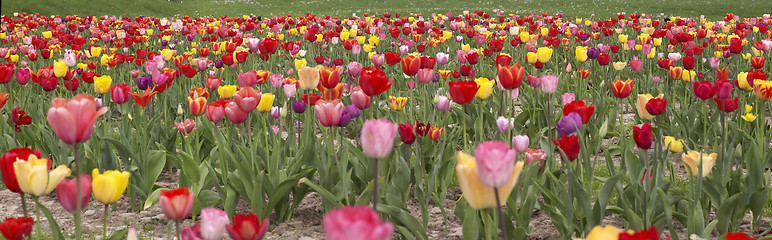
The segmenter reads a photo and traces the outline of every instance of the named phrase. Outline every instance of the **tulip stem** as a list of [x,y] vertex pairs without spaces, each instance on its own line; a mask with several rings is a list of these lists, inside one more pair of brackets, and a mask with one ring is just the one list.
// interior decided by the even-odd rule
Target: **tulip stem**
[[82,239],[82,235],[81,212],[81,190],[82,192],[81,185],[80,171],[79,156],[79,150],[78,148],[79,144],[73,145],[74,162],[76,185],[76,210],[74,214],[73,213],[73,218],[75,226],[75,239]]
[[494,187],[494,192],[496,200],[498,217],[502,234],[501,239],[506,240],[507,238],[507,233],[504,220],[504,217],[502,213],[501,207],[501,203],[499,194],[498,189],[497,187]]
[[24,217],[28,217],[28,212],[26,206],[26,199],[24,193],[20,193],[19,195],[20,195],[22,205],[23,215]]
[[107,239],[107,221],[109,210],[109,204],[105,204],[104,210],[103,225],[103,239]]
[[548,93],[547,96],[547,104],[546,108],[547,118],[547,123],[548,127],[547,130],[548,134],[547,137],[548,141],[552,137],[551,130],[551,120],[552,120],[550,111],[551,103],[551,94]]
[[179,237],[181,240],[181,219],[177,219],[176,221],[175,219],[175,225],[176,233],[175,237]]
[[373,209],[377,214],[377,209],[378,191],[378,187],[377,189],[378,181],[378,158],[375,158],[374,161],[374,168],[373,173],[374,171],[373,180]]
[[468,148],[467,134],[466,119],[466,105],[462,105],[462,110],[463,114],[461,118],[463,129],[463,136],[464,146],[464,150],[467,150]]

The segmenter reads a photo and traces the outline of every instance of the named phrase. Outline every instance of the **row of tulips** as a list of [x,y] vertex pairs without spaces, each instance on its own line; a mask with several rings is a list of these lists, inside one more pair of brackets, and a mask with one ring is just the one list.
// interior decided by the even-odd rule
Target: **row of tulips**
[[[528,223],[536,210],[546,213],[562,237],[596,239],[656,239],[667,236],[677,239],[679,230],[700,238],[746,236],[733,233],[747,213],[756,236],[768,234],[759,224],[769,198],[772,158],[769,147],[767,110],[772,99],[771,65],[764,63],[772,48],[769,16],[744,18],[731,14],[720,20],[643,14],[621,14],[616,18],[595,20],[544,14],[517,15],[496,11],[400,16],[295,16],[187,17],[44,16],[24,13],[1,17],[0,55],[7,63],[0,65],[0,115],[9,127],[0,129],[5,154],[1,166],[5,187],[19,195],[24,217],[6,221],[18,236],[29,235],[25,195],[31,195],[48,220],[54,239],[64,238],[62,231],[36,198],[57,190],[57,198],[75,220],[73,238],[82,238],[80,216],[92,197],[105,205],[105,221],[111,205],[126,194],[132,211],[141,211],[158,203],[182,239],[221,239],[225,228],[233,239],[261,239],[268,229],[268,215],[273,223],[286,221],[310,191],[320,193],[325,211],[324,228],[329,239],[388,239],[395,235],[410,239],[427,239],[431,205],[442,206],[447,199],[457,200],[453,213],[463,222],[463,239],[522,238],[534,232]],[[154,184],[164,171],[178,173],[178,189],[167,189]],[[609,214],[625,219],[625,228],[640,232],[598,227]],[[406,203],[413,197],[420,206],[420,220],[410,214]],[[236,215],[236,206],[240,199],[248,204],[253,215]],[[180,221],[189,218],[201,222],[183,229]],[[462,196],[447,196],[449,187],[460,187]],[[81,175],[81,168],[92,169],[92,176]],[[449,219],[443,207],[441,218]]]

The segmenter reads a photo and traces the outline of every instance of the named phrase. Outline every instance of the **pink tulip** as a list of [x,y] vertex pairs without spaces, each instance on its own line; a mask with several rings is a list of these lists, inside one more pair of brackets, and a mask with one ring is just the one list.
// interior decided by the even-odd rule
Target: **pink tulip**
[[563,107],[569,103],[573,102],[575,99],[575,94],[573,93],[563,93],[565,94],[561,95],[561,101]]
[[371,59],[375,67],[379,67],[382,66],[385,60],[385,56],[382,54],[374,54]]
[[216,77],[207,77],[205,81],[206,83],[207,88],[211,91],[217,90],[221,85],[221,79]]
[[360,110],[369,108],[370,104],[370,100],[371,98],[361,90],[361,87],[357,86],[352,91],[350,95],[351,100],[354,106],[355,106]]
[[539,78],[533,75],[530,74],[526,76],[526,82],[531,86],[535,88],[541,86],[541,82]]
[[244,73],[243,72],[239,74],[237,78],[239,83],[240,87],[252,87],[257,84],[258,75],[257,77],[257,73],[254,69]]
[[230,102],[229,100],[221,99],[217,101],[206,106],[206,118],[212,122],[218,122],[222,120],[225,116],[225,105]]
[[71,145],[82,143],[87,141],[91,136],[94,124],[97,118],[109,110],[107,107],[98,107],[94,97],[84,94],[80,94],[70,99],[55,98],[51,103],[52,107],[48,110],[47,117],[48,121],[56,135],[66,144]]
[[205,240],[202,237],[201,229],[201,225],[197,224],[192,226],[184,228],[181,231],[181,239],[184,240]]
[[558,77],[554,75],[544,75],[540,77],[539,76],[540,86],[541,90],[545,93],[553,93],[556,89],[558,82]]
[[440,65],[444,65],[448,63],[449,61],[449,54],[442,52],[440,52],[436,54],[436,63]]
[[[77,211],[76,194],[77,184],[77,180],[73,178],[74,179],[66,179],[61,181],[57,186],[57,199],[64,209],[69,212],[73,213]],[[90,174],[80,174],[80,180],[81,190],[80,194],[81,212],[89,205],[91,195],[92,180]]]
[[201,210],[200,220],[201,230],[200,228],[201,235],[203,239],[210,240],[218,240],[222,238],[226,231],[226,227],[230,220],[229,219],[227,213],[222,210],[214,208],[209,208]]
[[378,159],[387,157],[391,153],[393,146],[394,138],[396,134],[398,127],[397,125],[386,119],[377,119],[373,120],[368,120],[363,124],[361,132],[361,144],[365,155],[369,157]]
[[506,118],[503,116],[499,116],[496,121],[497,127],[500,132],[507,132],[514,128],[514,118]]
[[450,109],[452,105],[452,101],[445,96],[438,96],[438,101],[436,105],[436,109],[441,112],[448,112]]
[[194,194],[189,191],[187,187],[177,188],[179,189],[167,190],[161,190],[160,193],[159,203],[162,210],[167,219],[174,220],[179,219],[183,219],[189,216],[193,207],[194,201]]
[[629,63],[631,71],[636,73],[641,71],[643,66],[643,61],[637,58],[638,57],[633,57],[633,59],[629,61]]
[[110,86],[111,97],[112,101],[116,103],[117,104],[122,104],[128,102],[129,98],[129,91],[131,87],[127,84],[117,84]]
[[21,85],[26,85],[28,82],[30,78],[30,69],[27,67],[21,67],[16,74],[16,81]]
[[465,51],[461,50],[457,50],[456,53],[456,57],[457,59],[461,64],[466,63],[468,62],[466,57],[467,55],[467,53]]
[[478,166],[478,173],[482,184],[493,188],[502,186],[508,182],[512,173],[517,152],[509,147],[509,145],[503,142],[497,141],[488,141],[479,144],[475,150],[475,159]]
[[353,79],[358,78],[361,74],[361,70],[362,72],[363,68],[358,62],[351,62],[347,65],[347,69],[346,73],[348,73]]
[[529,143],[529,137],[526,135],[518,135],[513,137],[512,142],[513,148],[518,152],[524,152],[528,149]]
[[195,120],[191,119],[187,119],[183,122],[179,122],[181,123],[175,122],[174,124],[178,131],[184,135],[186,136],[187,135],[195,128],[196,124]]
[[213,61],[206,58],[197,58],[196,62],[196,66],[198,70],[199,71],[203,71],[210,67],[213,62]]
[[296,85],[294,84],[285,84],[284,86],[283,84],[283,89],[284,93],[287,98],[292,98],[296,95],[297,89]]
[[354,207],[345,207],[341,209],[333,209],[323,218],[323,223],[326,239],[331,240],[348,240],[352,239],[363,240],[388,240],[392,238],[394,228],[392,224],[381,220],[376,212],[367,206],[358,206]]
[[416,77],[418,82],[424,84],[431,83],[434,77],[434,73],[433,69],[425,68],[419,70]]
[[242,123],[246,121],[248,117],[248,113],[242,110],[236,103],[232,101],[225,104],[225,109],[224,107],[226,117],[233,123],[236,124]]
[[315,113],[321,124],[326,127],[336,126],[340,123],[341,115],[345,107],[343,103],[339,100],[333,100],[329,101],[321,100],[316,102],[314,106]]
[[277,88],[279,88],[283,86],[284,82],[284,77],[280,74],[272,74],[270,75],[269,76],[269,82],[270,82],[272,87]]
[[260,91],[256,90],[251,87],[244,87],[236,91],[233,96],[233,100],[236,104],[243,112],[250,113],[255,110],[257,105],[258,105],[262,95]]
[[712,68],[716,68],[720,66],[721,60],[720,58],[712,57],[709,59],[709,63],[711,67]]

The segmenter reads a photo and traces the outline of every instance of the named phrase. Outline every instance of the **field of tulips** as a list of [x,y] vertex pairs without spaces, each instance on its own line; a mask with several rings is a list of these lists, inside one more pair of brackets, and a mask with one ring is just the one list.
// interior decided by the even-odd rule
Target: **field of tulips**
[[391,13],[347,17],[305,15],[196,17],[47,16],[25,13],[2,16],[0,39],[0,171],[0,232],[5,239],[224,239],[476,239],[758,239],[771,236],[772,117],[772,64],[764,63],[772,54],[771,16],[726,16],[714,19],[624,13],[612,18],[579,18],[547,13],[513,14],[496,10],[423,15]]

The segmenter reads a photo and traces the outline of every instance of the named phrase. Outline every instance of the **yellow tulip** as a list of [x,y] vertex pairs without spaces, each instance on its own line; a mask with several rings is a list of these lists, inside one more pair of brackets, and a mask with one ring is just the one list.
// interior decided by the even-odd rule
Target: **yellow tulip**
[[256,109],[260,112],[268,112],[271,110],[272,104],[276,96],[271,93],[265,93],[261,95],[261,98],[258,105]]
[[92,169],[92,189],[95,199],[101,203],[106,204],[116,203],[121,197],[127,188],[129,181],[130,173],[126,171],[119,172],[121,171],[110,170],[106,171],[102,174],[100,174],[98,169]]
[[[686,153],[682,154],[682,160],[688,168],[686,168],[687,172],[696,177],[698,172],[702,172],[702,177],[706,177],[711,172],[714,165],[717,157],[717,153],[703,154],[693,150]],[[700,161],[702,164],[702,171],[700,171],[699,167]]]
[[480,99],[486,99],[490,97],[492,93],[492,89],[494,85],[495,81],[490,79],[485,78],[480,78],[475,79],[475,80],[479,88],[476,94],[476,97]]
[[407,101],[407,98],[405,97],[399,97],[389,96],[388,104],[391,110],[395,111],[399,111],[403,109]]
[[19,58],[19,55],[17,54],[13,54],[15,55],[10,55],[9,57],[12,63],[17,63]]
[[615,240],[619,239],[619,235],[624,232],[623,230],[611,225],[608,225],[604,227],[599,226],[595,226],[590,232],[587,236],[586,240]]
[[547,47],[540,47],[537,52],[537,55],[539,62],[543,63],[547,63],[550,59],[552,55],[553,51],[551,48]]
[[380,38],[379,37],[375,35],[371,35],[368,40],[368,43],[373,46],[377,46],[379,44],[380,40]]
[[462,44],[461,48],[464,52],[468,52],[469,48],[470,50],[470,45],[468,44]]
[[743,120],[748,121],[746,122],[751,122],[755,121],[756,117],[753,113],[747,113],[747,114],[742,116]]
[[101,56],[100,61],[101,66],[109,66],[109,62],[111,58],[110,57],[110,56],[106,54]]
[[373,47],[373,45],[367,44],[365,44],[362,48],[363,51],[367,53],[371,52]]
[[[638,112],[639,117],[643,119],[650,120],[654,118],[655,116],[650,114],[645,108],[645,107],[649,100],[650,100],[655,97],[650,94],[639,94],[637,100],[636,105]],[[664,96],[663,94],[659,94],[656,98],[662,99]]]
[[682,76],[682,80],[685,81],[691,81],[691,80],[696,78],[697,77],[696,72],[697,71],[691,70],[692,71],[686,70],[684,70]]
[[357,42],[359,45],[363,45],[365,43],[366,37],[364,36],[357,36],[356,38]]
[[627,63],[628,62],[614,62],[613,64],[613,68],[618,71],[620,71],[624,69],[626,67]]
[[524,32],[520,32],[519,36],[521,41],[522,42],[524,43],[529,41],[530,40],[530,36],[528,32],[526,31],[522,31]]
[[747,105],[746,103],[745,108],[745,113],[747,114],[751,112],[753,108],[751,105]]
[[168,49],[164,49],[160,51],[161,55],[164,56],[165,61],[170,61],[174,54],[174,50]]
[[531,64],[535,64],[538,59],[537,57],[537,53],[529,52],[527,54],[527,61]]
[[348,40],[350,35],[350,32],[346,31],[342,31],[340,34],[340,39],[344,40]]
[[307,66],[307,62],[305,58],[301,58],[303,59],[295,59],[294,62],[295,69],[299,71],[301,69],[306,66]]
[[[457,154],[457,162],[456,169],[459,185],[466,200],[470,206],[475,209],[494,208],[496,205],[494,189],[483,185],[480,181],[476,164],[474,157],[459,151]],[[516,163],[509,181],[504,185],[498,188],[498,194],[501,199],[507,199],[517,182],[524,165],[523,160]],[[502,206],[505,206],[506,201],[501,201]]]
[[547,36],[549,32],[549,29],[544,27],[540,29],[540,32],[542,36]]
[[50,39],[52,36],[52,32],[50,31],[45,31],[40,34],[46,39]]
[[653,59],[655,56],[656,52],[652,50],[647,56],[648,59]]
[[111,76],[107,75],[102,75],[104,76],[94,77],[94,88],[96,93],[98,94],[102,94],[107,93],[110,89],[111,84],[112,80]]
[[619,42],[624,44],[627,43],[628,39],[628,35],[624,35],[620,34],[618,37]]
[[754,81],[754,93],[757,97],[757,98],[761,100],[766,101],[772,100],[772,81],[768,81],[757,79],[755,80]]
[[676,153],[681,152],[683,148],[683,140],[681,139],[676,140],[674,137],[670,136],[665,136],[664,139],[664,144],[671,152]]
[[49,172],[47,164],[49,160],[45,158],[38,158],[34,155],[30,155],[26,161],[18,159],[13,163],[14,172],[16,175],[19,186],[23,192],[37,196],[45,195],[51,193],[61,181],[71,173],[69,168],[65,165],[61,165]]
[[84,63],[79,63],[75,66],[78,68],[83,70],[84,71],[85,71],[88,65]]
[[654,38],[653,40],[654,46],[660,46],[662,43],[662,38]]
[[89,53],[91,57],[98,57],[100,56],[102,51],[101,47],[95,46],[94,46],[89,49],[91,51],[87,52]]
[[318,65],[312,68],[306,66],[298,70],[299,82],[300,88],[304,90],[311,90],[317,88],[320,80],[320,72],[324,66]]
[[283,41],[283,40],[285,36],[284,34],[278,34],[277,37],[279,41]]
[[741,54],[743,58],[743,59],[747,60],[751,59],[752,55],[749,53],[745,53]]
[[57,78],[61,78],[67,75],[67,73],[69,69],[65,64],[63,60],[56,61],[55,59],[53,66],[54,73]]
[[234,85],[222,85],[224,86],[220,86],[217,90],[220,97],[225,99],[232,98],[234,94],[238,89],[238,87]]
[[747,80],[747,77],[748,73],[746,72],[740,72],[737,77],[739,88],[746,91],[750,91],[753,90],[754,87],[749,84]]
[[587,47],[578,46],[577,48],[576,46],[575,54],[577,61],[582,62],[586,62],[588,58],[587,53]]

